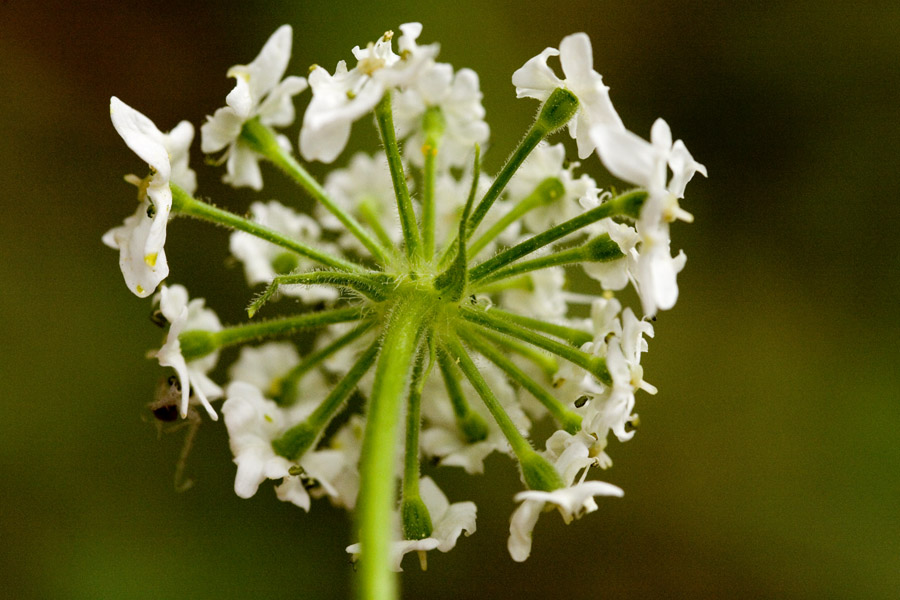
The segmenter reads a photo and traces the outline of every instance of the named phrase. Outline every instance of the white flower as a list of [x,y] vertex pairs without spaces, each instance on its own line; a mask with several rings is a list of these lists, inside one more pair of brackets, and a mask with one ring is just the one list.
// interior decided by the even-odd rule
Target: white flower
[[[628,130],[600,125],[591,129],[591,136],[596,143],[598,155],[612,174],[623,180],[646,188],[652,196],[662,196],[666,191],[677,199],[683,198],[685,186],[696,172],[707,175],[705,166],[695,161],[680,139],[673,144],[671,130],[665,120],[657,118],[651,129],[651,142],[646,141]],[[666,210],[662,216],[668,221],[678,219],[689,221],[691,216],[679,208],[676,201],[666,198],[662,204]],[[669,168],[673,175],[667,187],[666,180]]]
[[158,285],[169,273],[164,247],[166,236],[166,228],[172,205],[171,183],[175,183],[192,194],[196,187],[196,174],[188,167],[189,149],[195,131],[189,122],[183,120],[168,134],[161,133],[151,120],[117,98],[112,96],[110,103],[110,115],[115,129],[131,149],[151,167],[151,175],[144,181],[130,175],[129,181],[138,182],[140,203],[135,214],[126,218],[123,225],[109,230],[102,238],[107,246],[120,250],[120,267],[129,288],[140,297],[147,297],[155,291]]
[[309,75],[309,82],[313,96],[305,112],[299,140],[299,148],[304,159],[308,161],[316,160],[329,163],[334,161],[346,145],[349,138],[352,123],[372,110],[382,97],[385,89],[375,84],[362,85],[370,80],[356,70],[348,71],[344,60],[337,64],[334,75],[329,74],[323,67],[314,66]]
[[[591,316],[590,321],[572,324],[579,328],[593,333],[594,340],[583,344],[580,349],[586,353],[605,358],[607,350],[607,337],[612,334],[620,335],[621,329],[618,314],[622,305],[614,298],[594,297],[591,303]],[[558,369],[553,378],[553,386],[558,397],[566,404],[570,404],[579,399],[591,399],[605,391],[605,386],[584,369],[568,361],[560,361]]]
[[255,386],[265,395],[270,397],[278,390],[274,389],[288,372],[299,363],[299,355],[293,344],[286,342],[270,342],[256,347],[244,346],[241,350],[238,358],[229,369],[229,376],[232,381],[241,381]]
[[308,491],[315,498],[327,495],[333,505],[351,510],[355,509],[360,483],[358,465],[361,452],[365,426],[365,421],[361,415],[355,414],[350,416],[347,422],[337,430],[324,447],[311,454],[303,464],[309,464],[312,470],[327,481],[330,485],[314,487]]
[[423,118],[427,109],[439,109],[444,121],[444,129],[437,156],[438,163],[442,168],[467,166],[476,144],[484,144],[489,136],[489,127],[484,121],[485,111],[481,103],[482,95],[477,74],[469,69],[462,69],[454,74],[452,65],[444,63],[432,63],[412,82],[407,90],[397,96],[393,103],[395,124],[398,138],[411,136],[407,142],[407,156],[413,164],[421,166],[424,162],[422,151],[424,141]]
[[[584,430],[596,433],[586,426],[593,416],[600,410],[595,405],[599,398],[605,398],[609,393],[609,388],[584,369],[564,360],[553,378],[553,386],[558,397],[568,405],[574,404],[575,409],[585,417]],[[619,316],[622,307],[618,299],[601,297],[593,300],[590,309],[590,319],[580,327],[593,333],[593,341],[584,344],[581,348],[583,352],[606,359],[611,340],[621,338],[622,334],[622,326]],[[607,429],[602,429],[602,435],[597,436],[600,441],[605,440]]]
[[[509,454],[511,450],[505,437],[471,385],[465,378],[460,382],[470,409],[480,415],[488,427],[487,438],[476,442],[468,442],[460,430],[442,377],[436,372],[427,381],[423,395],[422,412],[424,421],[420,437],[420,445],[425,456],[440,458],[440,465],[461,467],[471,474],[479,474],[484,472],[484,459],[495,450]],[[526,435],[530,427],[530,422],[517,401],[516,393],[503,373],[491,363],[475,358],[479,370],[499,402],[519,431]]]
[[338,63],[333,76],[323,68],[315,66],[308,75],[313,97],[304,115],[299,142],[301,154],[308,161],[315,160],[331,163],[346,146],[352,123],[372,111],[388,90],[395,87],[404,88],[437,53],[438,45],[418,46],[416,40],[423,29],[420,23],[407,23],[399,27],[403,33],[399,41],[400,55],[394,53],[391,45],[392,33],[388,32],[375,43],[371,43],[364,49],[355,46],[353,53],[358,62],[352,70],[348,70],[345,60]]
[[[438,248],[443,247],[456,237],[460,218],[471,189],[471,169],[467,169],[458,180],[448,171],[438,171],[435,184],[435,243]],[[499,244],[511,245],[519,241],[521,226],[520,222],[516,221],[508,227],[494,240],[477,254],[484,256],[490,256]],[[508,211],[514,206],[501,198],[493,204],[491,211],[487,213],[479,231],[486,231]],[[476,199],[483,197],[492,182],[486,174],[481,173],[477,184]]]
[[[243,263],[247,280],[251,286],[260,283],[269,283],[276,275],[289,273],[300,267],[306,269],[314,267],[314,263],[276,245],[248,233],[237,231],[230,236],[230,252]],[[309,244],[318,242],[321,232],[318,223],[308,215],[298,213],[274,200],[267,203],[254,202],[249,209],[255,222],[293,239]],[[310,303],[335,300],[338,296],[337,290],[329,286],[314,286],[291,285],[280,287],[280,293],[297,298]]]
[[[331,171],[326,178],[324,187],[327,193],[339,207],[355,216],[363,223],[369,222],[362,214],[367,211],[372,214],[389,238],[394,246],[398,246],[403,238],[390,170],[384,155],[371,156],[364,153],[357,153],[351,159],[347,167]],[[343,249],[364,252],[365,248],[355,236],[346,230],[345,226],[332,214],[321,205],[316,204],[316,215],[323,228],[342,234],[338,242]]]
[[580,199],[589,195],[597,196],[600,192],[594,180],[585,173],[576,179],[573,172],[580,164],[576,162],[566,165],[565,148],[562,143],[551,145],[542,142],[532,152],[507,185],[507,196],[509,200],[517,202],[531,194],[547,178],[557,178],[565,191],[563,195],[548,203],[534,208],[523,217],[523,221],[531,232],[540,232],[575,217],[582,212],[582,207],[579,203]]
[[621,304],[616,298],[597,298],[591,305],[591,311],[590,315],[592,330],[594,338],[593,345],[598,346],[606,343],[608,336],[613,335],[621,336],[622,326],[618,316],[622,308]]
[[[308,402],[288,408],[279,407],[275,402],[265,398],[256,386],[238,380],[228,385],[227,398],[222,409],[229,435],[229,441],[237,469],[235,480],[235,493],[242,498],[252,497],[265,479],[282,479],[282,483],[275,488],[279,499],[290,502],[308,511],[311,503],[307,485],[313,480],[330,494],[336,494],[328,482],[327,473],[339,471],[343,464],[343,456],[336,452],[317,457],[317,452],[309,451],[296,463],[276,454],[272,446],[272,441],[278,438],[293,425],[308,416],[315,407],[315,402]],[[306,477],[291,475],[291,468],[298,464],[305,470]]]
[[[235,186],[248,186],[257,190],[262,189],[262,179],[258,163],[260,156],[237,140],[246,121],[256,118],[264,125],[276,127],[286,127],[294,121],[296,113],[291,98],[306,89],[307,83],[303,77],[290,76],[282,80],[290,58],[292,42],[292,28],[288,25],[283,25],[270,37],[257,57],[248,65],[237,65],[228,70],[228,76],[236,79],[236,85],[226,98],[226,106],[217,110],[201,128],[203,153],[215,153],[227,147],[227,174],[223,180]],[[285,139],[278,141],[289,148],[291,144]]]
[[[359,357],[374,340],[377,335],[377,328],[371,328],[366,332],[321,361],[322,371],[330,375],[343,377]],[[361,324],[354,322],[334,324],[323,330],[316,339],[312,348],[316,351],[321,350],[352,330],[357,328]],[[369,387],[367,380],[374,370],[369,370],[356,388],[361,393]]]
[[[401,564],[404,555],[413,551],[422,552],[435,549],[445,553],[455,547],[456,541],[463,532],[468,536],[476,531],[476,505],[470,501],[450,504],[447,498],[430,477],[422,477],[420,481],[420,495],[428,510],[432,523],[432,535],[420,540],[401,540],[393,542],[390,550],[393,571],[402,571]],[[360,543],[347,547],[347,552],[353,555],[353,560],[357,559],[360,552]]]
[[506,308],[516,313],[544,320],[558,320],[565,316],[568,306],[563,291],[566,279],[564,269],[560,267],[552,267],[534,271],[525,275],[529,284],[528,289],[511,289],[503,291],[501,295],[501,305]]
[[[686,183],[698,172],[706,176],[706,167],[694,160],[680,139],[673,144],[670,128],[664,120],[658,118],[651,130],[651,143],[626,130],[601,126],[592,129],[591,134],[597,145],[598,154],[607,168],[614,176],[647,189],[648,197],[643,206],[637,224],[637,231],[640,237],[639,257],[632,269],[634,279],[640,295],[645,316],[652,316],[660,309],[668,309],[675,305],[678,294],[676,277],[683,267],[686,259],[683,252],[672,258],[670,247],[669,223],[675,220],[693,221],[692,215],[679,207],[678,199],[683,197]],[[674,175],[666,182],[669,168]]]
[[600,282],[601,286],[605,290],[617,291],[623,289],[633,277],[632,271],[639,263],[639,254],[636,247],[641,238],[633,227],[624,223],[619,223],[607,217],[587,228],[592,236],[608,234],[625,256],[619,259],[608,261],[587,261],[580,263],[584,270],[590,277]]
[[[274,452],[271,442],[276,439],[287,429],[286,416],[281,408],[272,401],[264,398],[258,388],[250,384],[238,381],[230,384],[227,390],[227,399],[223,405],[222,410],[229,435],[229,441],[235,462],[238,468],[235,480],[235,493],[242,498],[252,497],[256,492],[261,482],[268,478],[275,479],[287,478],[292,463]],[[301,500],[297,503],[305,510],[309,510],[309,497],[305,502]]]
[[640,388],[654,395],[658,390],[643,379],[643,369],[640,363],[641,354],[649,349],[643,336],[653,337],[653,327],[649,322],[637,319],[629,307],[622,312],[621,335],[611,335],[607,343],[606,362],[613,383],[611,388],[596,396],[591,402],[583,424],[584,430],[601,439],[606,437],[608,431],[612,430],[618,439],[623,442],[633,438],[634,430],[629,428],[635,417],[632,413],[635,403],[635,392]]
[[[547,492],[535,490],[519,491],[514,500],[523,502],[513,513],[510,523],[510,536],[508,540],[508,549],[513,560],[523,563],[530,554],[532,542],[532,533],[540,514],[549,505],[556,507],[567,524],[587,513],[596,511],[598,507],[593,496],[612,496],[621,497],[625,494],[619,487],[600,481],[584,481],[588,467],[598,463],[598,458],[592,455],[591,446],[596,443],[584,435],[572,436],[563,432],[558,432],[547,441],[548,450],[544,454],[556,468],[567,487]],[[580,482],[573,484],[579,472],[582,472]],[[555,454],[561,449],[561,454]]]
[[[516,87],[517,97],[530,97],[544,102],[556,88],[565,87],[579,99],[578,113],[569,123],[569,133],[577,142],[579,159],[587,158],[596,147],[596,143],[589,134],[591,127],[600,124],[613,128],[623,128],[622,123],[609,98],[608,87],[603,84],[601,75],[593,70],[593,59],[590,39],[585,33],[577,33],[566,37],[561,41],[559,50],[548,48],[527,62],[513,74],[512,81]],[[547,64],[547,58],[559,55],[565,79],[560,79]]]
[[191,392],[194,392],[212,419],[217,421],[218,417],[208,400],[222,397],[222,389],[207,376],[208,372],[213,369],[218,359],[218,351],[188,363],[182,355],[178,336],[185,331],[198,330],[216,332],[221,330],[222,326],[216,314],[205,306],[205,302],[201,297],[189,301],[187,290],[181,284],[169,287],[163,285],[158,296],[160,310],[170,325],[166,340],[161,348],[153,355],[159,359],[160,365],[174,368],[181,382],[182,400],[180,410],[182,417],[186,416]]

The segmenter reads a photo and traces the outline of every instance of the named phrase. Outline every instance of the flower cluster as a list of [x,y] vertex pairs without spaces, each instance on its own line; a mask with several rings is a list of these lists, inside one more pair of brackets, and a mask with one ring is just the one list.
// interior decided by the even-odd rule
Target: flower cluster
[[[630,440],[637,425],[636,394],[657,390],[643,379],[641,358],[654,331],[649,319],[675,304],[685,255],[671,251],[670,222],[692,218],[678,205],[693,174],[706,172],[660,118],[647,141],[626,129],[595,69],[589,36],[575,33],[533,58],[511,76],[517,95],[542,102],[537,119],[494,178],[481,174],[480,147],[489,139],[477,74],[437,61],[438,44],[419,44],[422,26],[402,24],[395,48],[392,31],[353,51],[355,66],[339,61],[333,73],[313,65],[307,78],[285,75],[291,54],[292,28],[279,27],[252,62],[229,69],[236,87],[201,128],[203,152],[222,153],[227,184],[262,189],[261,162],[268,162],[317,202],[313,216],[296,212],[289,200],[258,202],[234,214],[193,197],[197,179],[186,163],[194,128],[184,121],[166,135],[140,113],[114,97],[110,108],[114,127],[150,169],[147,178],[129,177],[138,187],[138,210],[102,239],[120,252],[120,265],[129,289],[142,298],[155,292],[167,338],[155,356],[181,378],[181,415],[195,402],[217,419],[211,400],[226,398],[221,408],[237,470],[234,487],[239,497],[251,497],[267,479],[275,480],[277,497],[309,511],[314,497],[358,512],[360,542],[347,551],[362,558],[364,580],[381,567],[398,569],[405,552],[452,549],[461,534],[475,532],[476,508],[472,502],[450,502],[431,477],[423,474],[422,460],[479,474],[491,452],[507,453],[517,461],[526,490],[516,494],[508,547],[514,561],[528,558],[535,521],[549,507],[556,508],[567,523],[599,508],[597,497],[623,495],[619,487],[587,477],[594,468],[609,469],[608,442]],[[243,265],[248,286],[261,286],[248,307],[249,322],[225,327],[201,299],[190,299],[181,285],[159,285],[168,275],[164,246],[167,223],[175,216],[190,216],[231,228],[230,252]],[[274,131],[295,121],[294,96],[311,90],[299,134],[299,155],[308,161],[333,162],[342,154],[354,123],[372,113],[384,146],[384,155],[355,154],[319,184],[294,155],[291,139]],[[586,167],[600,166],[634,188],[615,196],[567,156],[566,146],[546,140],[566,126]],[[244,345],[222,388],[209,377],[222,347]],[[534,422],[552,418],[557,428],[538,451],[528,437]],[[613,295],[631,282],[640,298],[641,318]],[[261,321],[255,313],[288,296],[288,315]],[[572,289],[567,276],[580,267],[594,281],[588,289]],[[312,344],[277,340],[312,331],[318,333]],[[548,57],[559,55],[564,78],[547,65]]]

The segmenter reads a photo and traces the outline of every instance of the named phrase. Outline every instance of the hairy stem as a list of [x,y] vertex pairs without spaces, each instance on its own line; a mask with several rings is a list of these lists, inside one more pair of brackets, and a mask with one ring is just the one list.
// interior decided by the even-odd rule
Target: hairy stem
[[360,265],[311,247],[296,240],[286,237],[275,231],[244,218],[196,199],[175,184],[170,185],[173,195],[173,212],[197,218],[233,229],[245,232],[311,259],[321,264],[338,270],[351,272],[364,270]]
[[639,214],[641,206],[646,199],[648,193],[643,190],[635,190],[621,195],[598,206],[578,216],[552,228],[502,252],[473,268],[470,272],[469,280],[473,282],[479,281],[495,271],[551,243],[604,218],[620,215],[636,218]]
[[353,216],[345,211],[330,198],[322,187],[296,160],[279,145],[273,131],[257,119],[253,119],[244,124],[240,138],[255,151],[278,167],[313,198],[319,202],[341,222],[372,254],[383,265],[386,261],[386,255],[383,247],[370,236]]
[[427,302],[401,302],[390,313],[383,340],[385,351],[381,353],[377,363],[371,396],[368,403],[368,415],[360,461],[360,486],[357,525],[361,551],[357,595],[362,600],[393,600],[397,595],[397,579],[391,570],[392,512],[395,505],[395,450],[399,417],[415,355],[419,345],[422,323],[431,308]]
[[384,97],[375,108],[375,114],[388,162],[391,174],[406,247],[407,255],[410,259],[421,258],[422,242],[407,184],[393,123],[390,92],[386,92]]

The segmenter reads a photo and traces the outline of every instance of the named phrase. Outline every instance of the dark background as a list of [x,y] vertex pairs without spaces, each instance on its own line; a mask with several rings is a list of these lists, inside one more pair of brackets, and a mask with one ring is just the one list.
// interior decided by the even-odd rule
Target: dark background
[[[353,540],[346,515],[318,501],[310,514],[277,501],[268,484],[252,500],[237,499],[224,427],[204,424],[187,466],[196,487],[177,495],[171,479],[182,436],[157,436],[144,408],[162,371],[143,355],[159,345],[159,331],[148,323],[149,302],[132,297],[121,280],[115,252],[102,246],[99,237],[133,211],[134,191],[120,178],[143,168],[108,122],[108,97],[116,94],[167,130],[184,118],[198,125],[225,101],[227,67],[252,60],[267,37],[283,22],[294,25],[293,73],[303,74],[313,61],[331,69],[351,49],[408,20],[424,22],[423,42],[441,41],[443,60],[480,73],[493,143],[486,166],[494,171],[527,127],[538,103],[515,99],[510,74],[528,59],[573,31],[589,32],[596,62],[628,127],[644,136],[659,115],[709,169],[710,179],[692,182],[685,205],[697,222],[673,226],[674,243],[689,255],[677,307],[660,315],[644,371],[661,393],[638,398],[642,427],[633,442],[609,448],[616,466],[603,477],[627,490],[624,500],[601,501],[601,510],[567,527],[550,514],[538,524],[532,558],[522,565],[511,562],[504,545],[518,477],[508,459],[494,458],[479,479],[444,470],[437,476],[453,500],[473,499],[479,505],[478,532],[447,555],[431,555],[427,574],[408,563],[403,592],[409,598],[897,598],[900,592],[898,323],[898,150],[900,143],[900,5],[896,2],[536,2],[369,3],[39,2],[0,2],[0,240],[0,340],[0,576],[7,598],[346,598],[352,572],[342,548]],[[249,296],[239,268],[226,266],[227,234],[199,223],[177,221],[169,229],[168,253],[174,280],[207,299],[226,321],[236,322]],[[254,199],[295,197],[296,191],[267,169],[264,198],[218,185],[221,171],[204,165],[195,140],[193,161],[204,193],[240,212]],[[362,120],[351,143],[372,145],[372,127]]]

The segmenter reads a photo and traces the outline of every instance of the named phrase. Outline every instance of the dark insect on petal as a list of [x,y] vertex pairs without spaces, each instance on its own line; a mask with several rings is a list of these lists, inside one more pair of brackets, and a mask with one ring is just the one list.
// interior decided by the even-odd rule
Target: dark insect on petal
[[169,404],[157,408],[153,410],[153,414],[156,419],[163,422],[173,422],[178,418],[179,414],[178,407],[174,404]]

